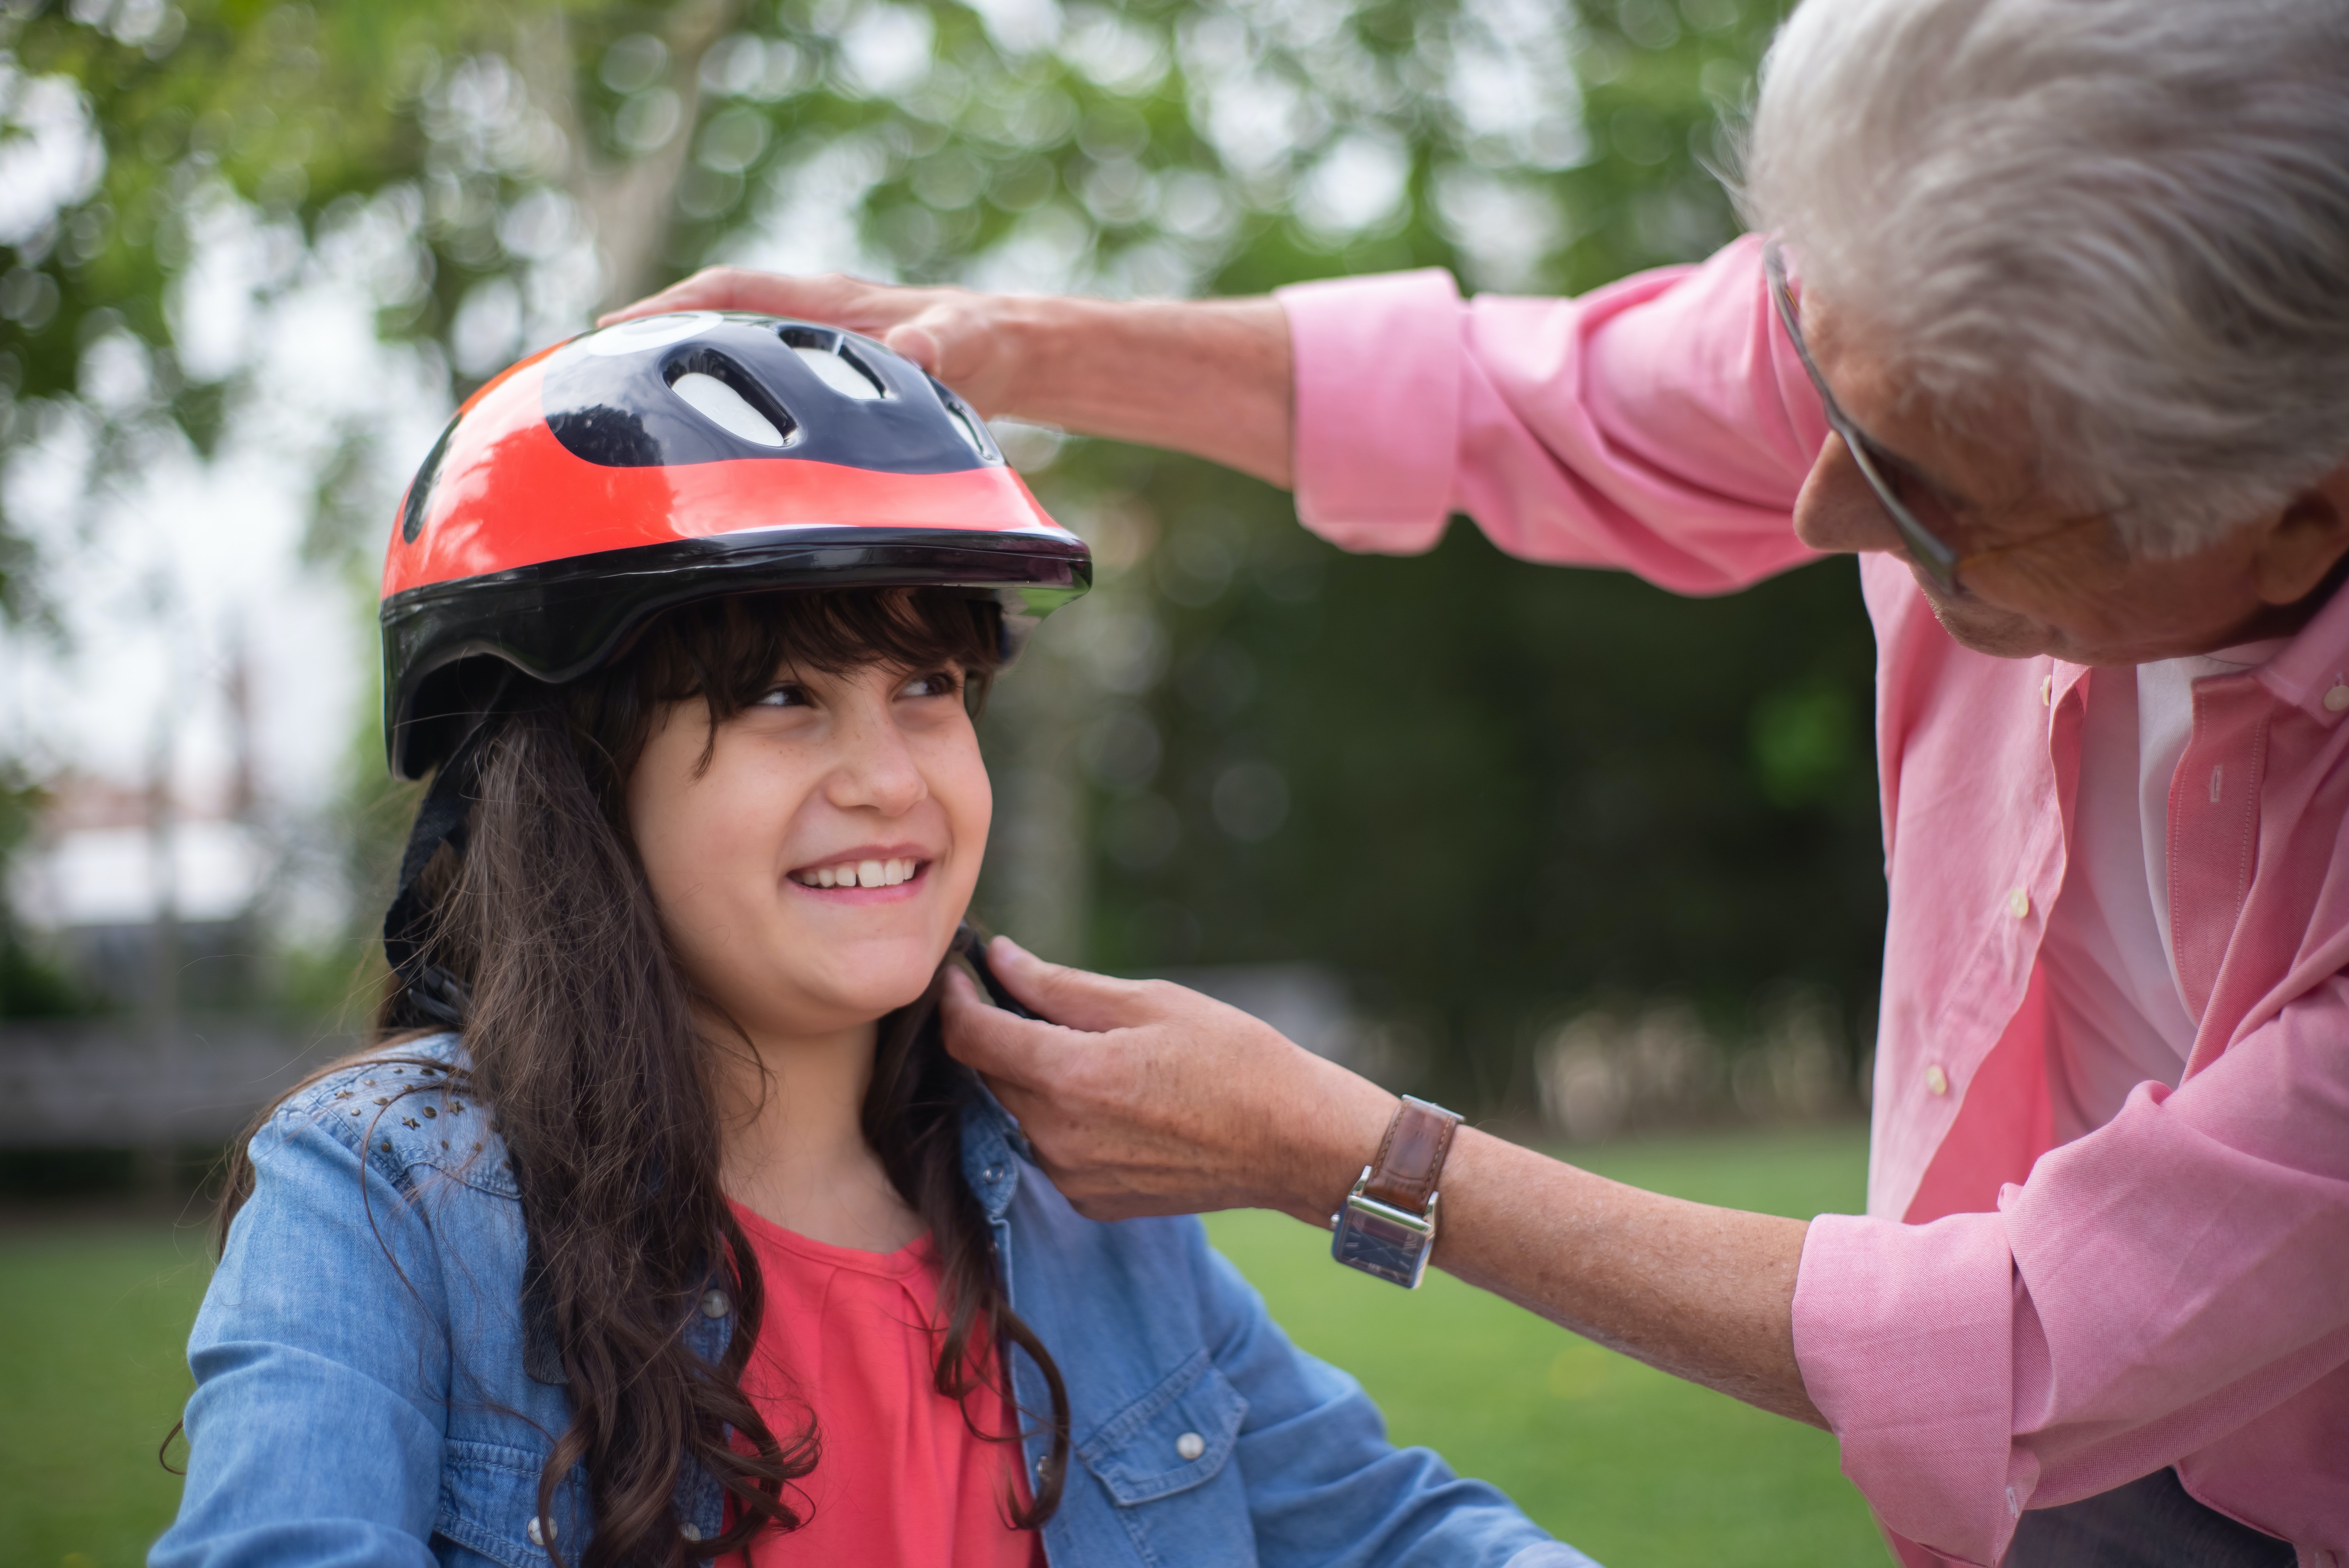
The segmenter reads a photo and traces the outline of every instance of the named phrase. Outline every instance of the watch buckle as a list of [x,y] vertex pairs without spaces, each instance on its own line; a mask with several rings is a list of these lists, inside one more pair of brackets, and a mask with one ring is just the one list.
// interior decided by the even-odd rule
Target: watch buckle
[[[1345,1206],[1348,1212],[1376,1219],[1423,1237],[1433,1236],[1435,1228],[1434,1219],[1439,1193],[1431,1192],[1424,1215],[1414,1214],[1364,1195],[1372,1168],[1366,1166],[1348,1195]],[[1342,1217],[1332,1215],[1333,1228]]]
[[1332,1255],[1338,1262],[1409,1289],[1416,1289],[1423,1281],[1433,1247],[1439,1195],[1431,1191],[1424,1214],[1414,1214],[1364,1194],[1373,1169],[1367,1166],[1349,1193],[1342,1211],[1331,1216]]

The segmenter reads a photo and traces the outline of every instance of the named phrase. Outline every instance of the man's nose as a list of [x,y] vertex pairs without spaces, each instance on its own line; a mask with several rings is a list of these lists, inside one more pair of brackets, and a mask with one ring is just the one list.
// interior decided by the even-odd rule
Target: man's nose
[[1796,535],[1812,549],[1829,554],[1898,551],[1902,542],[1889,517],[1840,436],[1830,435],[1805,481],[1793,511]]

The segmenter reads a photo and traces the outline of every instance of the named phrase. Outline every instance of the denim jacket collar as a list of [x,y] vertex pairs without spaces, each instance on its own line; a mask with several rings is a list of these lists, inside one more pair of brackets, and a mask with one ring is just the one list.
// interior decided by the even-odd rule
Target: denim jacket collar
[[973,1074],[973,1092],[961,1111],[962,1174],[968,1188],[978,1200],[991,1223],[1001,1223],[1019,1189],[1020,1162],[1033,1161],[1032,1150],[1013,1117]]

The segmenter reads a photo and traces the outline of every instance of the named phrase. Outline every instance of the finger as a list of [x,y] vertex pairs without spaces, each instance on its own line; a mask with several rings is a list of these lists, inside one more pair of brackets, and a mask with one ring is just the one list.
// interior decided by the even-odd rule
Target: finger
[[942,1034],[949,1054],[993,1079],[999,1078],[1019,1090],[1040,1080],[1044,1058],[1057,1042],[1051,1037],[1066,1034],[1050,1024],[1021,1018],[988,1002],[970,975],[958,967],[949,969],[940,1004]]
[[1150,987],[1143,983],[1118,979],[1050,963],[1025,951],[1009,937],[998,935],[988,948],[988,965],[1013,997],[1030,1011],[1069,1028],[1097,1033],[1154,1021],[1159,1010],[1149,1005]]
[[933,330],[918,322],[911,322],[890,328],[880,339],[885,346],[943,380],[945,377],[940,367],[940,347]]
[[999,335],[992,329],[987,311],[975,304],[973,296],[952,292],[888,326],[880,335],[887,346],[923,366],[929,373],[964,396],[986,417],[999,412],[995,401],[1005,389],[999,385],[1001,364],[998,349]]
[[837,275],[800,277],[733,267],[707,267],[656,294],[598,318],[599,326],[647,315],[689,310],[737,310],[829,320],[838,315],[843,304],[842,281]]
[[599,328],[642,316],[691,309],[727,308],[738,287],[730,269],[706,268],[666,288],[597,317]]

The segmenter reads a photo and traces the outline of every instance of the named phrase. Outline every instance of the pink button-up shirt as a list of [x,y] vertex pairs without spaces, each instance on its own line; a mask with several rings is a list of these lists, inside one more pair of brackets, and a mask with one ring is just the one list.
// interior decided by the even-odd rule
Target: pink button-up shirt
[[[2168,798],[2169,906],[2177,974],[2199,1029],[2180,1088],[2141,1086],[2109,1125],[2051,1149],[2047,1012],[2037,948],[2064,876],[2081,747],[2082,666],[1971,653],[1944,634],[1902,564],[1878,554],[1860,563],[1878,645],[1878,738],[1889,900],[1867,1216],[1820,1216],[1809,1228],[1793,1306],[1795,1348],[1810,1395],[1839,1437],[1844,1464],[1910,1565],[1996,1563],[2023,1508],[2075,1501],[2171,1463],[2204,1503],[2296,1544],[2304,1568],[2349,1566],[2349,593],[2342,593],[2262,669],[2197,686],[2193,733]],[[1502,548],[1531,561],[1626,569],[1682,593],[1726,592],[1812,558],[1790,529],[1791,506],[1826,434],[1817,397],[1775,318],[1751,237],[1699,267],[1649,272],[1574,301],[1459,297],[1442,272],[1313,284],[1282,293],[1296,352],[1298,511],[1309,528],[1352,551],[1422,552],[1463,511]]]

